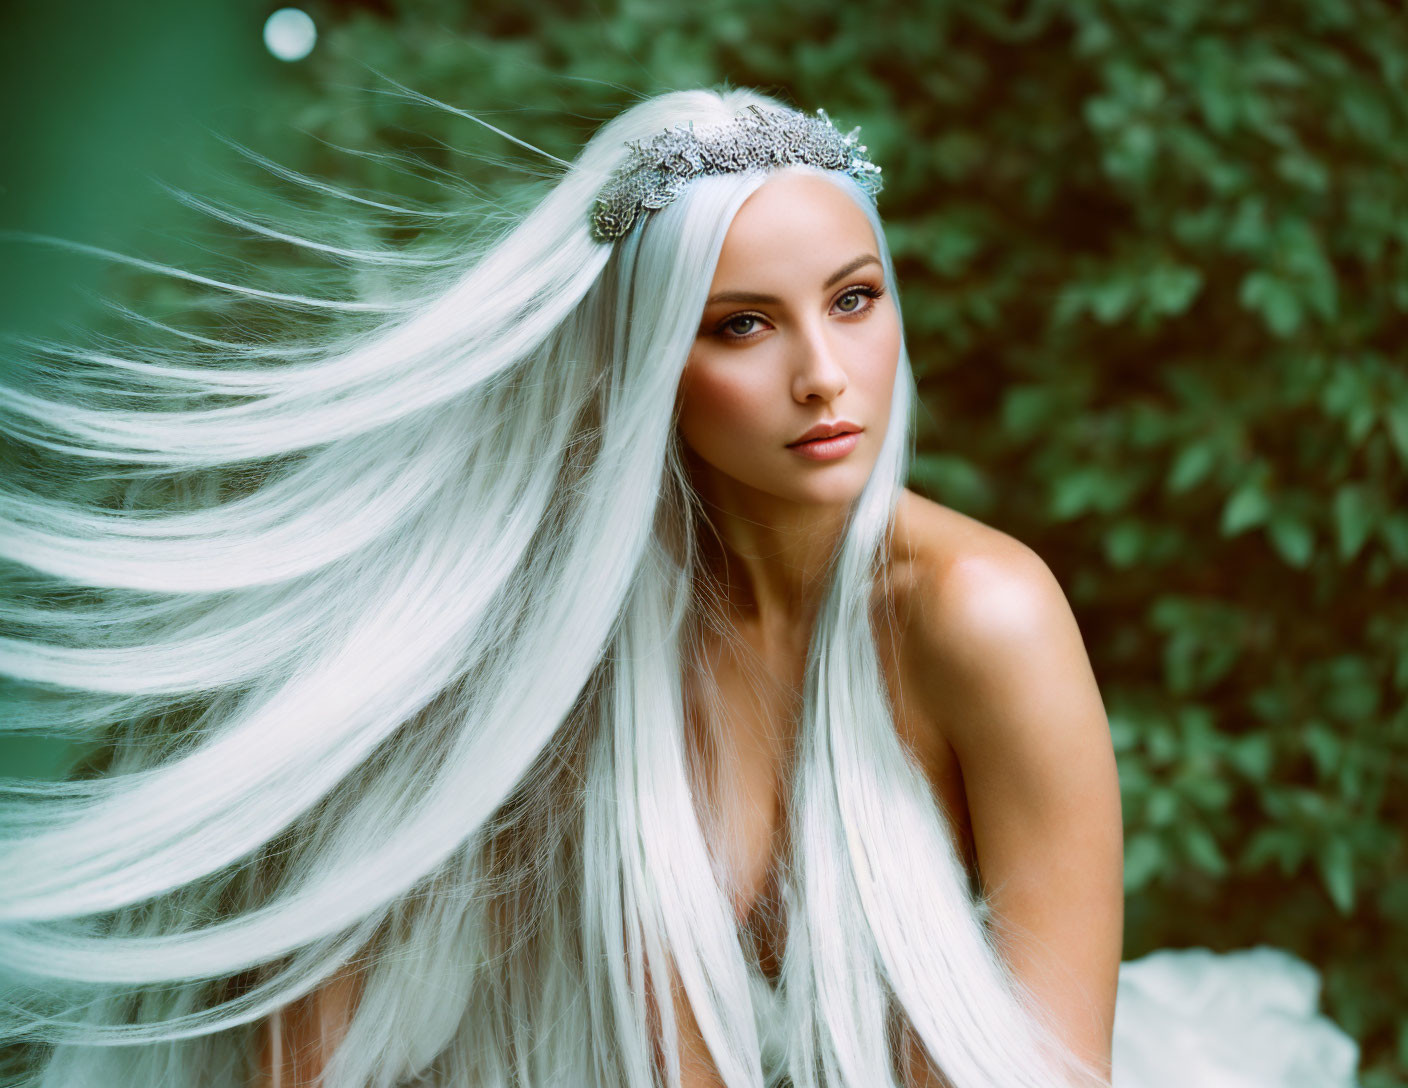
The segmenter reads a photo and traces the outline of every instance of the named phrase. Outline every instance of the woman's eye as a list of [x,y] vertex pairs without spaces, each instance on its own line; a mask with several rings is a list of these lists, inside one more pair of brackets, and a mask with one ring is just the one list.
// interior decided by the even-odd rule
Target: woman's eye
[[[856,285],[844,292],[837,300],[836,304],[845,314],[857,314],[868,312],[885,295],[885,288],[866,285]],[[846,305],[846,300],[852,300],[851,305]],[[868,304],[862,304],[865,299],[870,300]]]
[[[867,313],[885,293],[885,288],[858,285],[841,294],[834,304],[840,313],[849,316]],[[764,319],[755,314],[738,314],[723,321],[715,330],[715,334],[726,340],[750,340],[757,334]],[[869,305],[863,304],[868,299]]]

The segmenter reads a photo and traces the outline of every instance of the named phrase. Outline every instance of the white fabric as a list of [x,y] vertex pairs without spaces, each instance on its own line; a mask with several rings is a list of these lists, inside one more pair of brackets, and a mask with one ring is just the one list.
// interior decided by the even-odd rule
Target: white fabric
[[1261,945],[1248,949],[1218,954],[1206,948],[1166,949],[1121,964],[1113,1039],[1113,1088],[1357,1088],[1358,1044],[1318,1009],[1320,976],[1314,967],[1284,950]]
[[[1358,1044],[1318,1009],[1320,978],[1315,968],[1284,950],[1265,945],[1219,954],[1205,948],[1160,950],[1120,965],[1113,1043],[1113,1088],[1357,1088]],[[756,968],[751,973],[767,1084],[777,1084],[784,1074],[783,997]]]

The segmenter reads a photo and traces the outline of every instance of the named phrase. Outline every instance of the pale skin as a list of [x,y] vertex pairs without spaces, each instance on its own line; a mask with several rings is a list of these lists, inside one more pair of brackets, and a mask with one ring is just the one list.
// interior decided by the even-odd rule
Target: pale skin
[[[693,478],[717,531],[709,556],[725,595],[729,629],[708,647],[738,758],[710,770],[711,788],[730,799],[724,811],[736,915],[746,921],[766,892],[782,825],[788,708],[797,697],[825,567],[846,507],[861,491],[884,439],[901,338],[869,221],[845,194],[821,178],[784,170],[772,177],[741,206],[726,236],[680,389],[679,424]],[[1105,711],[1076,620],[1056,578],[1036,553],[1009,535],[907,491],[895,515],[888,593],[877,589],[874,605],[879,647],[899,729],[949,816],[955,844],[991,894],[993,926],[1012,969],[1050,1011],[1065,1041],[1108,1076],[1123,926],[1122,831],[1118,779]],[[300,1011],[302,1036],[283,1039],[309,1059],[285,1070],[283,1084],[312,1083],[356,996],[343,979]],[[673,992],[685,1088],[722,1086],[681,987]],[[787,446],[815,424],[842,419],[862,427],[855,449],[835,461],[808,461]],[[940,1087],[915,1045],[907,1047],[906,1088]],[[760,951],[778,955],[779,933]],[[268,1060],[258,1088],[272,1085]]]

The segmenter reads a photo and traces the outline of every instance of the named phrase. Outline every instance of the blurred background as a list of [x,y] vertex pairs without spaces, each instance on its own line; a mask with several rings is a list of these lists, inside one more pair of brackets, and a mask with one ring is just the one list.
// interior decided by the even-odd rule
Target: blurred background
[[[1287,947],[1323,972],[1323,1008],[1362,1044],[1365,1088],[1408,1082],[1408,227],[1408,15],[1387,0],[1065,0],[897,0],[821,5],[793,0],[722,0],[695,6],[633,0],[371,0],[287,8],[244,1],[7,4],[0,145],[0,320],[6,333],[68,336],[106,321],[98,297],[192,328],[208,318],[202,286],[111,261],[105,252],[258,278],[260,269],[308,261],[296,248],[222,231],[161,191],[161,182],[210,198],[275,199],[269,174],[251,190],[246,149],[355,193],[441,207],[467,188],[520,203],[545,161],[463,117],[412,100],[396,84],[473,113],[569,161],[596,126],[643,93],[721,83],[752,86],[855,126],[886,174],[880,203],[899,272],[909,345],[925,402],[912,487],[1023,539],[1045,558],[1069,593],[1105,697],[1120,767],[1126,824],[1127,960],[1164,946]],[[4,774],[55,774],[65,755],[53,741],[24,737],[0,747]],[[356,238],[355,203],[329,201]],[[32,232],[97,249],[63,251]]]

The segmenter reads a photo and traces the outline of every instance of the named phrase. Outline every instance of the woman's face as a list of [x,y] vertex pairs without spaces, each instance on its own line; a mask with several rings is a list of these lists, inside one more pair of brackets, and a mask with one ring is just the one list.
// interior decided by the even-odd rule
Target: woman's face
[[[877,243],[867,217],[844,192],[823,178],[785,171],[770,178],[741,206],[726,235],[696,339],[680,383],[679,426],[684,443],[702,465],[710,490],[744,488],[782,499],[807,504],[844,504],[858,496],[872,469],[885,436],[901,340],[898,316],[885,287]],[[796,445],[816,425],[838,424],[852,435],[822,444]]]

